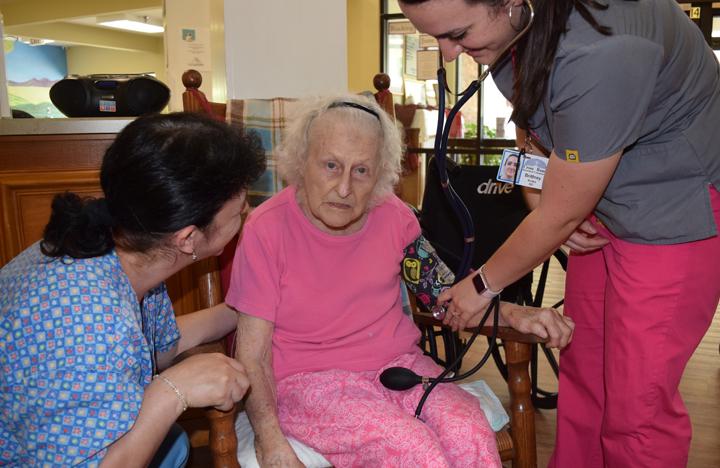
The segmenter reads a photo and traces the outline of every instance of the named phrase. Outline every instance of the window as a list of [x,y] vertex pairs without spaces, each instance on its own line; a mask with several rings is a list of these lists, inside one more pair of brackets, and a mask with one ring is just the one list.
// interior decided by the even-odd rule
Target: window
[[[438,87],[436,75],[439,52],[437,41],[433,38],[419,33],[403,15],[396,0],[383,0],[381,12],[381,29],[383,36],[382,61],[383,71],[391,77],[391,89],[396,104],[415,104],[436,112]],[[459,116],[461,123],[454,124],[451,137],[478,140],[477,148],[484,139],[506,139],[515,141],[515,127],[509,120],[512,109],[509,103],[499,91],[490,76],[482,83],[480,91],[464,105]],[[451,93],[446,93],[446,106],[448,111],[457,100],[455,93],[466,89],[469,84],[479,76],[480,66],[467,55],[463,55],[455,62],[445,64],[449,86]],[[418,125],[421,129],[421,147],[432,147],[436,122],[431,120]]]

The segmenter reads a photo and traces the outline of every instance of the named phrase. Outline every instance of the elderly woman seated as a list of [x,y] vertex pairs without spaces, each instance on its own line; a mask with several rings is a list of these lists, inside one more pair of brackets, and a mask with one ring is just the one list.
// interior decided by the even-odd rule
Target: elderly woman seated
[[[280,153],[280,170],[290,186],[253,211],[244,229],[236,255],[226,303],[239,312],[237,358],[243,363],[252,386],[245,405],[256,436],[256,453],[261,466],[302,466],[285,437],[294,437],[318,451],[335,466],[500,466],[494,435],[476,399],[454,384],[440,384],[431,394],[424,408],[422,421],[412,416],[424,389],[419,387],[398,393],[387,389],[380,384],[379,374],[390,366],[408,367],[420,375],[438,375],[442,370],[416,346],[421,335],[410,318],[403,313],[400,294],[401,264],[407,246],[412,245],[421,234],[418,222],[409,208],[392,193],[400,171],[401,143],[397,129],[375,102],[353,95],[346,96],[308,101],[289,128]],[[500,310],[503,324],[547,334],[554,346],[564,346],[571,337],[572,325],[552,309],[523,309],[507,304]]]

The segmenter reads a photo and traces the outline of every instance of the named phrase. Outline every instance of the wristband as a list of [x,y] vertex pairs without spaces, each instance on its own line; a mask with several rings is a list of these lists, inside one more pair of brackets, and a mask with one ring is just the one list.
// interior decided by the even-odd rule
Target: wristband
[[484,274],[484,269],[485,265],[484,264],[479,268],[478,272],[472,279],[473,284],[478,294],[491,299],[497,296],[501,293],[503,289],[495,291],[489,288],[487,281]]
[[174,391],[177,397],[183,405],[183,412],[185,412],[188,408],[187,400],[183,394],[171,380],[162,375],[157,374],[153,376],[153,380],[160,379]]

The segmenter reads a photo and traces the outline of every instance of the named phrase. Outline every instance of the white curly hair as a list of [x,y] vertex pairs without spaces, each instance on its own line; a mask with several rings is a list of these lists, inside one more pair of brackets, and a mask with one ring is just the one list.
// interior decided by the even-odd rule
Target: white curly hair
[[[373,99],[354,94],[345,94],[304,99],[298,106],[284,134],[283,140],[277,151],[279,175],[289,184],[302,188],[304,173],[308,155],[310,127],[317,118],[330,111],[337,114],[338,118],[348,119],[354,127],[377,131],[381,139],[379,147],[379,175],[371,200],[371,207],[381,202],[387,195],[391,194],[399,179],[403,149],[401,132],[389,116]],[[377,120],[366,111],[343,103],[353,103],[373,111],[378,116]],[[377,124],[378,120],[380,125],[378,130]]]

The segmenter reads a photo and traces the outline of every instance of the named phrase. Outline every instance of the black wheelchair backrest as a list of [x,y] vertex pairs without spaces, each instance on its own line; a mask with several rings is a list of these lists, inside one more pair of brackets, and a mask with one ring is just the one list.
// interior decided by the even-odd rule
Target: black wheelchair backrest
[[[473,220],[475,232],[475,246],[472,264],[474,269],[479,268],[511,234],[528,213],[520,188],[511,184],[496,181],[498,166],[462,166],[448,160],[448,175],[453,188],[468,208]],[[445,263],[456,272],[463,249],[463,239],[461,226],[442,190],[435,162],[431,159],[428,165],[424,195],[420,218],[420,223],[425,237],[429,240]],[[505,301],[520,302],[531,284],[532,277],[531,273],[506,289],[501,296]]]

